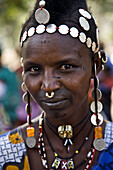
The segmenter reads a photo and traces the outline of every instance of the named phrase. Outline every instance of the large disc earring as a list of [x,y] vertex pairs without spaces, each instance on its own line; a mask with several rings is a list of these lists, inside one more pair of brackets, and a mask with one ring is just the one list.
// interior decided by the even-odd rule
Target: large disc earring
[[92,102],[90,107],[92,112],[93,112],[93,115],[91,117],[91,121],[92,123],[95,127],[95,138],[93,144],[96,150],[100,151],[104,150],[105,146],[105,142],[103,138],[102,137],[102,128],[101,126],[103,122],[103,115],[102,117],[101,112],[103,108],[102,103],[98,101],[100,100],[102,96],[101,92],[98,88],[99,86],[99,82],[96,72],[96,64],[95,62],[93,66],[94,68],[94,89],[92,93],[92,95],[94,99],[94,101]]
[[28,92],[26,87],[24,82],[22,85],[22,88],[25,93],[23,96],[23,100],[26,104],[25,111],[26,109],[27,117],[27,121],[29,128],[28,126],[26,130],[27,132],[26,145],[30,148],[34,148],[36,144],[36,140],[34,136],[35,130],[35,129],[36,128],[32,127],[31,114],[31,107],[30,103],[31,99],[30,93]]

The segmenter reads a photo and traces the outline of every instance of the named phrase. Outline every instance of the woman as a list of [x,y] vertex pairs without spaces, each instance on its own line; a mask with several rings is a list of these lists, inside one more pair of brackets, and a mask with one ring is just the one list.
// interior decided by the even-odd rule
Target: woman
[[[113,164],[112,151],[112,138],[111,123],[106,124],[103,120],[102,116],[100,113],[102,109],[102,104],[98,101],[101,97],[101,93],[98,89],[98,81],[97,74],[106,61],[105,52],[99,52],[98,33],[98,29],[92,16],[87,10],[87,6],[85,0],[64,0],[60,1],[50,0],[46,1],[42,0],[36,3],[34,10],[30,17],[26,22],[23,27],[20,38],[21,42],[22,50],[23,82],[24,80],[22,87],[25,92],[24,99],[26,103],[26,109],[28,116],[28,124],[21,127],[4,135],[1,139],[2,146],[1,157],[2,158],[1,169],[14,168],[14,165],[20,169],[43,170],[44,169],[77,169],[81,170],[86,169],[112,169]],[[43,110],[43,114],[32,122],[31,121],[31,116],[30,99],[32,98],[40,105]],[[88,92],[91,78],[94,78],[94,90],[92,94],[95,101],[91,105],[91,111],[89,110],[88,97]],[[4,156],[2,151],[4,151],[5,142],[7,141],[9,149]],[[10,157],[7,153],[13,153]]]

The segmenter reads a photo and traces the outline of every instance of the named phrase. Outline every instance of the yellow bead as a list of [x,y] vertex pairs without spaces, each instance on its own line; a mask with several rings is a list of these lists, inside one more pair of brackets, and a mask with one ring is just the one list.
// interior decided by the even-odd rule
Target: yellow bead
[[95,127],[95,138],[99,139],[102,138],[102,128],[100,127]]
[[79,151],[77,149],[75,153],[78,154]]
[[59,154],[55,153],[55,157],[59,156],[57,155]]
[[34,137],[34,131],[35,131],[34,127],[28,127],[27,130],[27,136],[30,137]]

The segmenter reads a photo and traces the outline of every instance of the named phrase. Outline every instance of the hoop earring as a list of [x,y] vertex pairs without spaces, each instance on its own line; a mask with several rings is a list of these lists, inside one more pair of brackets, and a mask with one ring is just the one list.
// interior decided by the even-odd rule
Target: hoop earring
[[22,86],[21,85],[23,91],[25,92],[23,96],[23,100],[26,104],[25,108],[27,115],[27,122],[29,126],[29,128],[28,126],[26,130],[27,132],[26,145],[30,148],[34,148],[36,144],[36,139],[34,137],[35,128],[33,126],[32,128],[31,113],[31,107],[30,102],[32,98],[31,98],[30,94],[27,90],[25,83],[23,83]]
[[95,138],[93,144],[96,150],[100,151],[104,150],[105,146],[105,143],[103,138],[102,137],[102,127],[99,125],[102,125],[103,121],[103,117],[100,112],[102,111],[103,107],[101,102],[98,101],[101,99],[102,95],[101,91],[98,89],[99,85],[99,81],[96,73],[96,63],[93,64],[94,72],[94,90],[92,91],[92,95],[94,99],[94,101],[92,102],[90,107],[92,112],[93,112],[93,115],[91,117],[91,122],[95,127]]

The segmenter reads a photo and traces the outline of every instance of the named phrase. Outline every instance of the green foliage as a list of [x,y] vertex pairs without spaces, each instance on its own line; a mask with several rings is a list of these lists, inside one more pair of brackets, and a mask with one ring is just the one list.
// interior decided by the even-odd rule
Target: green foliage
[[4,43],[9,46],[16,45],[15,42],[18,42],[19,35],[20,29],[21,31],[21,26],[25,20],[27,15],[34,3],[33,4],[33,0],[4,0],[0,0],[0,32],[2,32],[2,34],[0,34],[0,42],[2,38],[2,40],[6,42]]

